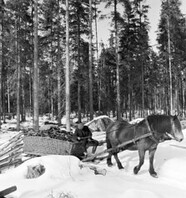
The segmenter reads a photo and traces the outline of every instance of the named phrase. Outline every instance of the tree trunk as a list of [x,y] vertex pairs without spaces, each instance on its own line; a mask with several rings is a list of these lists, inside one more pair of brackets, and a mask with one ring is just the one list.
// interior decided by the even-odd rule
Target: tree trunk
[[115,23],[115,43],[116,59],[116,76],[117,80],[116,81],[117,97],[117,119],[120,120],[121,118],[121,106],[120,102],[121,104],[120,93],[120,77],[119,73],[120,75],[119,69],[120,71],[119,62],[119,51],[118,36],[118,32],[117,17],[117,0],[114,0],[114,7]]
[[[53,40],[51,37],[51,50],[50,54],[51,58],[50,56],[51,60],[51,68],[50,72],[51,71],[49,75],[50,75],[50,85],[49,89],[51,89],[50,94],[50,107],[51,109],[50,108],[51,116],[52,120],[54,116],[54,104],[53,89],[54,84],[53,81],[53,53],[52,55],[53,49]],[[53,23],[51,20],[51,32],[53,32]]]
[[182,88],[182,117],[185,118],[185,79],[183,75],[185,74],[183,72],[182,77],[182,84],[181,82]]
[[96,0],[95,1],[95,28],[96,42],[96,57],[97,67],[98,65],[99,56],[99,52],[98,37],[98,31],[97,16],[97,4]]
[[3,60],[3,23],[4,13],[3,9],[4,1],[2,0],[0,0],[0,127],[1,129],[1,124],[2,108],[2,76]]
[[7,108],[9,114],[10,112],[10,86],[8,80],[7,81]]
[[66,79],[65,77],[66,85],[66,129],[69,133],[70,131],[70,73],[69,56],[69,4],[68,0],[66,0],[66,75],[65,73]]
[[[77,15],[78,31],[77,39],[78,45],[78,68],[79,72],[77,73],[79,73],[78,78],[78,122],[81,122],[81,70],[80,55],[80,12],[78,7]],[[79,0],[77,1],[79,4]],[[79,5],[78,6],[79,8]]]
[[89,97],[90,113],[90,120],[94,119],[93,118],[93,79],[92,64],[93,64],[92,61],[92,0],[89,0]]
[[25,91],[23,82],[21,83],[22,95],[21,99],[22,103],[21,101],[22,105],[21,104],[22,107],[21,116],[21,120],[22,122],[26,121],[26,106],[25,95]]
[[17,66],[17,94],[16,92],[17,96],[17,131],[21,130],[20,129],[20,99],[21,83],[21,71],[20,58],[20,54],[19,39],[18,41],[19,37],[18,32],[19,32],[19,28],[18,17],[16,20],[16,27],[17,35],[16,42],[17,54],[17,58],[16,62]]
[[34,120],[33,118],[34,124],[34,129],[37,133],[39,130],[39,99],[38,95],[39,87],[39,80],[38,63],[38,0],[35,0],[34,5],[34,38],[34,70],[33,89],[34,111]]
[[30,116],[34,116],[32,114],[32,108],[33,102],[32,104],[33,99],[32,90],[32,75],[33,71],[32,73],[32,68],[30,68],[29,75],[29,110]]
[[58,58],[57,73],[57,88],[58,92],[57,90],[58,100],[58,111],[57,115],[58,125],[61,125],[61,72],[60,57],[60,13],[59,0],[58,1]]
[[132,102],[132,92],[131,77],[131,70],[129,71],[128,80],[128,88],[129,90],[128,95],[128,99],[129,103],[128,101],[129,111],[129,119],[131,122],[132,118],[132,107],[133,109]]
[[141,62],[142,66],[142,70],[141,73],[142,71],[141,76],[141,83],[142,97],[142,117],[145,117],[145,110],[144,101],[145,103],[144,98],[144,94],[145,96],[144,91],[144,69],[143,56]]
[[[168,42],[168,57],[169,73],[169,95],[170,111],[171,116],[173,113],[173,101],[172,97],[173,99],[172,88],[172,72],[171,57],[171,50],[170,35],[170,22],[169,15],[167,15],[167,26]],[[168,10],[169,8],[169,0],[167,0],[168,4]]]
[[[98,31],[97,16],[97,1],[95,0],[95,27],[96,43],[96,63],[98,68],[99,60],[99,53],[98,38]],[[100,111],[101,100],[100,93],[101,95],[100,86],[101,83],[99,73],[97,77],[98,81],[97,79],[98,94],[98,99],[97,97],[98,101],[98,114],[100,115],[101,112]]]
[[[30,105],[29,103],[30,107],[29,109],[30,113],[30,116],[34,117],[33,116],[33,75],[34,61],[33,62],[31,66],[30,65],[29,78],[29,101]],[[34,31],[32,31],[30,35],[32,39],[31,40],[32,51],[34,51]],[[32,7],[31,14],[31,18],[34,18],[34,3],[35,2],[31,1]],[[31,59],[34,60],[34,56],[34,54],[32,54]],[[34,21],[32,21],[32,27],[34,27]]]

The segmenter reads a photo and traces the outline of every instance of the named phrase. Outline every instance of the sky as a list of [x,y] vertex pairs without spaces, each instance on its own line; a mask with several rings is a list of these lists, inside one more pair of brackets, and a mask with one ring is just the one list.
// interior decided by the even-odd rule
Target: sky
[[[150,40],[150,45],[155,47],[156,43],[157,45],[156,38],[156,32],[158,28],[158,25],[160,17],[161,1],[162,0],[146,0],[146,4],[150,6],[148,16],[150,24],[149,36]],[[99,20],[98,27],[98,36],[99,41],[103,41],[103,43],[108,43],[108,39],[110,34],[109,29],[111,29],[110,26],[110,22],[107,20]],[[182,14],[186,14],[186,0],[181,0],[182,4],[180,8],[182,13]],[[100,7],[100,9],[106,14],[110,12],[103,7],[105,6]]]

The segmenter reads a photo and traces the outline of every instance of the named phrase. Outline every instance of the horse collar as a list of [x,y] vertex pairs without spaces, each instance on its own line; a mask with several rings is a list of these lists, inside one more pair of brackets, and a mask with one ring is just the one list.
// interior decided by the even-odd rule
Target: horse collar
[[145,120],[148,130],[151,135],[152,136],[149,136],[151,139],[152,140],[156,143],[158,144],[159,143],[159,139],[156,138],[153,133],[154,132],[151,128],[147,119],[147,117]]
[[146,117],[145,121],[149,132],[152,133],[151,129],[149,125],[148,119]]

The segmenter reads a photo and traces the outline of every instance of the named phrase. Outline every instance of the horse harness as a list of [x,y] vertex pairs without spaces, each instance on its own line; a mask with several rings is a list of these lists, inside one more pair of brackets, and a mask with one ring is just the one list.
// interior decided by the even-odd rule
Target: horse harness
[[[149,137],[150,139],[154,141],[154,142],[158,144],[158,143],[162,142],[166,139],[170,139],[170,137],[166,134],[167,133],[163,134],[152,129],[152,126],[150,127],[149,123],[147,119],[147,117],[145,120],[148,130],[151,135]],[[162,138],[158,138],[155,137],[155,133],[158,134],[160,134],[160,137],[162,136]]]
[[[159,139],[156,138],[154,134],[155,131],[150,128],[149,123],[147,119],[147,117],[145,120],[148,130],[151,135],[148,137],[155,142],[157,144],[160,142]],[[156,131],[156,133],[157,133],[157,132]]]
[[[155,136],[155,133],[159,133],[161,137],[163,135],[161,133],[156,131],[151,128],[153,127],[150,127],[149,123],[147,119],[148,118],[144,119],[147,127],[148,128],[149,136],[148,137],[157,144],[158,144],[164,140],[160,138],[160,139]],[[136,125],[134,125],[134,136],[133,143],[136,144],[136,139],[135,141],[136,137]]]

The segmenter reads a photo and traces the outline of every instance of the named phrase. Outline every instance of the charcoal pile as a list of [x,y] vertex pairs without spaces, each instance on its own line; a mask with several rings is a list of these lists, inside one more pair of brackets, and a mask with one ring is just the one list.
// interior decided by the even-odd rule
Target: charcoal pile
[[60,128],[56,126],[57,127],[50,127],[49,129],[45,130],[40,130],[37,132],[36,133],[33,129],[27,130],[29,131],[24,131],[25,136],[32,136],[47,137],[60,140],[69,141],[74,141],[72,140],[73,138],[73,133],[71,132],[66,132],[65,130],[61,130]]

